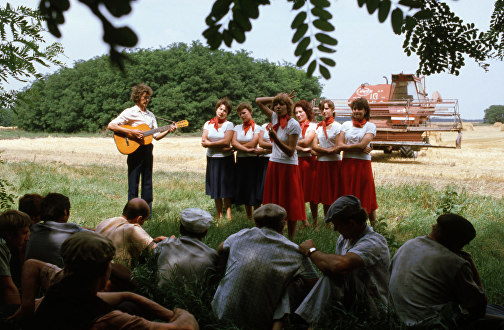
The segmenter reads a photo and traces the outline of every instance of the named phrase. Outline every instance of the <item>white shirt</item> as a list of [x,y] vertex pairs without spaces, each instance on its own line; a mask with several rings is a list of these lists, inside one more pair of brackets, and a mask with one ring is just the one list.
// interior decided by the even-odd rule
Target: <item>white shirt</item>
[[[362,128],[354,127],[352,121],[346,121],[341,127],[341,132],[345,132],[345,144],[356,144],[362,141],[365,134],[370,133],[376,136],[376,125],[368,121]],[[343,158],[352,158],[366,160],[371,160],[371,155],[363,152],[355,151],[345,151]]]
[[[152,129],[158,128],[157,121],[154,114],[150,111],[146,109],[146,111],[142,111],[138,105],[134,105],[133,107],[128,108],[123,111],[114,119],[109,123],[112,123],[120,126],[123,125],[127,125],[131,126],[136,127],[142,124],[146,124]],[[155,133],[154,136],[155,136],[159,133]]]
[[[290,118],[284,130],[279,126],[278,130],[276,133],[279,140],[285,144],[288,144],[288,140],[290,135],[301,135],[301,129],[299,124],[294,118]],[[291,157],[287,156],[274,142],[273,144],[272,152],[270,157],[270,161],[286,164],[298,165],[298,159],[297,153],[296,149]],[[277,115],[274,111],[272,114],[272,124],[273,126],[278,123],[278,119]]]
[[[336,139],[339,133],[340,135],[341,124],[335,121],[328,127],[326,127],[327,135],[327,139],[322,125],[316,129],[316,132],[319,144],[323,148],[333,148],[337,143]],[[338,161],[342,159],[339,154],[334,153],[332,154],[322,154],[317,157],[317,161]]]
[[[300,136],[300,138],[299,139],[303,138],[311,131],[315,131],[316,129],[317,124],[315,123],[310,122],[308,128],[306,129],[305,136]],[[310,152],[298,151],[298,157],[310,157],[312,156]],[[307,146],[310,147],[311,147],[311,145]]]
[[[246,133],[246,135],[243,128],[243,124],[239,124],[233,128],[236,133],[237,141],[241,143],[242,144],[244,144],[252,140],[253,140],[255,134],[259,134],[261,130],[260,126],[256,124],[255,123],[253,131],[251,126]],[[246,152],[241,150],[237,150],[237,152],[236,156],[239,157],[257,157],[255,156],[257,155],[252,152]]]
[[[209,124],[208,120],[204,125],[203,129],[208,131],[208,139],[212,142],[220,140],[225,137],[225,133],[229,130],[233,130],[234,126],[232,122],[228,121],[224,122],[219,129],[215,129],[214,124]],[[213,148],[209,147],[207,150],[207,157],[224,157],[229,156],[234,154],[232,150],[224,152],[220,151],[220,148]]]
[[[263,130],[263,138],[265,142],[270,143],[271,143],[268,130],[266,128],[269,124],[270,123],[266,123],[260,126],[262,132]],[[266,153],[268,154],[260,155],[260,157],[265,157],[269,158],[271,155],[271,153]]]

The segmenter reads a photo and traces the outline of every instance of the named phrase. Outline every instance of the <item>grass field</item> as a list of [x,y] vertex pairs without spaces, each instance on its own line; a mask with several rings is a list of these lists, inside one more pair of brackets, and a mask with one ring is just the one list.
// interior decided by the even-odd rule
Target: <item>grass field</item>
[[[479,235],[467,248],[472,255],[481,274],[490,302],[504,305],[504,284],[502,278],[504,251],[504,160],[504,132],[490,126],[476,126],[474,131],[465,131],[462,149],[431,149],[420,152],[418,159],[404,159],[373,151],[373,168],[377,186],[379,229],[388,239],[392,254],[405,241],[413,237],[427,234],[437,215],[444,210],[461,213],[473,222]],[[126,199],[127,185],[125,157],[116,150],[111,137],[74,136],[66,137],[16,137],[11,133],[0,132],[0,148],[2,160],[0,177],[11,182],[10,192],[19,197],[25,193],[38,193],[59,192],[69,196],[72,204],[71,221],[92,228],[103,219],[120,215]],[[169,137],[155,144],[154,202],[153,218],[144,226],[152,236],[178,234],[178,214],[185,207],[200,207],[213,213],[213,203],[204,193],[205,154],[199,143],[200,137]],[[187,287],[181,286],[168,293],[155,290],[147,268],[138,272],[145,282],[143,292],[170,307],[181,306],[190,310],[206,328],[223,329],[223,325],[207,316],[211,289],[202,289],[189,303]],[[245,218],[244,208],[233,209],[234,217],[232,221],[217,221],[204,241],[214,248],[229,235],[254,224]],[[296,243],[312,237],[320,250],[333,253],[337,237],[333,231],[322,226],[319,230],[305,229],[298,232]],[[442,142],[446,143],[455,137],[442,135]]]

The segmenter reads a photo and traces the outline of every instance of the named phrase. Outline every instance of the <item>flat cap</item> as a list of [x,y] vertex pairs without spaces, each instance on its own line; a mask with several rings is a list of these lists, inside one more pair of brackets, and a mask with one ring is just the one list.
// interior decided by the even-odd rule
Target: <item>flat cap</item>
[[329,208],[326,215],[325,220],[326,223],[332,222],[332,221],[341,217],[348,217],[356,214],[362,209],[360,201],[358,198],[352,195],[346,195],[337,199]]
[[181,219],[180,221],[182,226],[188,231],[193,233],[198,234],[205,232],[211,226],[213,219],[210,213],[199,208],[188,208],[181,211]]
[[64,241],[61,247],[61,252],[65,265],[72,266],[72,265],[91,264],[100,264],[112,260],[115,254],[115,248],[111,240],[94,232],[88,231],[82,231],[71,235],[71,236]]
[[255,220],[270,220],[268,219],[277,220],[279,219],[282,220],[286,218],[287,214],[286,210],[282,207],[278,205],[269,203],[271,204],[266,204],[260,207],[254,211],[253,216]]

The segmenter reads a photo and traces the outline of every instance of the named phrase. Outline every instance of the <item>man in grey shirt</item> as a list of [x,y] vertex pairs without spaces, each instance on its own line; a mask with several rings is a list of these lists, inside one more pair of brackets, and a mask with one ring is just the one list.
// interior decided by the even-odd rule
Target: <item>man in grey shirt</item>
[[[504,315],[502,307],[496,306],[486,306],[487,302],[479,274],[470,255],[461,249],[477,235],[473,226],[467,219],[455,214],[445,214],[438,217],[437,222],[428,236],[418,237],[408,241],[396,252],[391,262],[390,293],[394,307],[400,319],[406,324],[410,326],[418,325],[430,327],[441,326],[443,316],[449,315],[450,318],[461,321],[466,325],[479,318],[477,328],[484,328],[499,329],[504,327]],[[462,307],[465,317],[457,312],[453,314],[449,313],[450,305]]]
[[324,274],[295,312],[310,324],[318,321],[322,313],[329,305],[333,299],[353,303],[358,299],[364,302],[368,311],[375,312],[387,305],[389,273],[388,271],[390,255],[386,240],[383,236],[373,231],[371,227],[366,224],[367,213],[361,206],[359,199],[354,196],[349,195],[341,197],[330,206],[325,219],[326,223],[333,222],[334,230],[340,232],[334,254],[327,254],[317,250],[313,240],[308,240],[299,245],[299,250],[310,259]]
[[229,253],[225,275],[219,285],[212,302],[212,308],[218,319],[226,319],[232,321],[241,327],[256,329],[272,329],[274,325],[281,329],[283,316],[290,311],[289,297],[287,293],[289,285],[297,278],[302,278],[309,286],[315,282],[317,275],[310,261],[298,251],[298,246],[283,236],[286,213],[285,209],[275,204],[267,204],[254,211],[254,218],[256,227],[242,230],[226,239],[219,247],[219,253]]
[[196,208],[189,208],[182,211],[180,217],[180,231],[181,237],[177,238],[173,236],[165,239],[158,244],[154,252],[159,255],[157,260],[158,268],[158,285],[163,286],[174,276],[182,276],[190,280],[199,279],[203,277],[205,273],[214,269],[218,255],[216,251],[201,241],[206,235],[212,223],[212,216],[206,211]]

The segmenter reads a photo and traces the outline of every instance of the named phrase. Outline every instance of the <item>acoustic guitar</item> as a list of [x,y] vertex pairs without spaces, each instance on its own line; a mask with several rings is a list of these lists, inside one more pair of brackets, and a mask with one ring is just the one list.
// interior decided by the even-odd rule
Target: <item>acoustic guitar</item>
[[119,127],[130,129],[138,129],[144,131],[144,135],[143,139],[136,139],[129,137],[122,133],[114,133],[114,140],[117,147],[120,153],[127,155],[131,154],[135,151],[142,145],[147,145],[152,143],[153,137],[152,135],[159,132],[163,132],[168,130],[175,126],[176,128],[187,127],[189,124],[187,120],[183,120],[173,124],[160,127],[155,129],[151,129],[147,124],[141,124],[135,127],[127,125],[122,125]]

